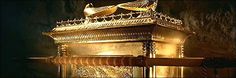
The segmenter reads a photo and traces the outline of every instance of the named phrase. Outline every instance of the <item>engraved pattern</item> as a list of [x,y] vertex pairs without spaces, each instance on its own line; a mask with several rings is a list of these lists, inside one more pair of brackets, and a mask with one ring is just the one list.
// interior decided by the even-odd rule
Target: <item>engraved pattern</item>
[[75,68],[72,68],[72,71],[75,71],[72,73],[72,77],[87,77],[91,78],[92,76],[92,78],[99,77],[108,77],[123,78],[131,78],[132,76],[132,70],[133,68],[129,66],[114,67],[112,66],[75,66]]
[[137,26],[149,24],[157,24],[161,26],[172,28],[178,30],[186,31],[182,25],[182,21],[174,18],[172,18],[168,16],[161,13],[153,12],[129,12],[131,13],[123,14],[123,13],[116,15],[104,16],[100,17],[96,17],[84,19],[76,19],[64,21],[57,22],[57,27],[52,30],[55,31],[60,31],[83,30],[101,29],[110,28],[122,27],[133,26]]
[[[188,35],[189,34],[184,33],[180,31],[172,30],[164,27],[149,25],[151,26],[128,27],[123,28],[107,29],[98,30],[82,31],[71,31],[65,32],[67,31],[61,32],[50,32],[47,35],[51,36],[55,41],[55,43],[68,43],[72,42],[81,43],[89,43],[106,42],[115,42],[134,41],[151,40],[158,41],[172,43],[178,44],[179,42],[174,41],[173,39],[177,38],[181,39]],[[177,34],[179,35],[176,35]]]

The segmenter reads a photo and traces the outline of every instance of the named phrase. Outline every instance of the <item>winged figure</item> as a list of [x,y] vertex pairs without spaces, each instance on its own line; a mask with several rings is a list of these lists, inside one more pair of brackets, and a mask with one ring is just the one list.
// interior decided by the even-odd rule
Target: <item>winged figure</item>
[[117,9],[117,6],[113,5],[109,6],[97,7],[91,7],[93,6],[91,3],[86,5],[84,10],[84,14],[86,17],[90,17],[101,16],[113,14]]
[[136,1],[130,2],[118,4],[117,6],[120,8],[127,9],[125,10],[138,11],[147,11],[151,10],[155,11],[158,1],[159,0],[138,0]]
[[85,9],[84,10],[84,15],[87,17],[92,17],[99,16],[97,17],[101,16],[113,14],[115,11],[116,13],[117,7],[128,10],[135,11],[155,11],[158,1],[159,0],[138,0],[136,1],[124,3],[119,4],[115,6],[115,5],[106,6],[98,7],[93,7],[93,5],[91,3],[86,5]]

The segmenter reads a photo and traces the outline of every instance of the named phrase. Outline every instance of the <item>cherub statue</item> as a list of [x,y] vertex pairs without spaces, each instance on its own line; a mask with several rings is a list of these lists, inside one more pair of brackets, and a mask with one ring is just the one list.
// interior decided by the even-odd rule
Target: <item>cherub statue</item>
[[112,13],[116,12],[117,8],[120,8],[132,11],[145,11],[143,12],[151,11],[155,11],[158,1],[159,0],[139,0],[131,2],[130,2],[118,4],[118,5],[105,6],[101,7],[93,7],[93,5],[91,3],[86,5],[85,10],[84,8],[84,13],[86,17],[93,17],[98,16],[96,17],[107,15],[114,14]]

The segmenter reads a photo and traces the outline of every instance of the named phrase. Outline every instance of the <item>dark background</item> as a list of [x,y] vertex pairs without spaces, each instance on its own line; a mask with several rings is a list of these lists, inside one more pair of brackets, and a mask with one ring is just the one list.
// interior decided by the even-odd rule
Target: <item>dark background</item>
[[[42,32],[46,32],[50,30],[55,27],[56,20],[58,21],[76,18],[84,18],[83,12],[84,6],[88,3],[92,2],[96,6],[102,6],[121,3],[134,0],[95,0],[97,1],[89,0],[2,0],[1,3],[1,78],[47,78],[57,77],[57,68],[53,65],[32,63],[28,63],[25,59],[31,56],[49,56],[56,55],[57,48],[52,39],[48,37],[42,35]],[[236,57],[236,35],[235,37],[236,29],[236,2],[233,0],[159,0],[157,11],[179,19],[183,20],[184,26],[188,29],[197,33],[197,34],[191,37],[186,41],[185,48],[185,56],[200,57],[198,56],[207,57]],[[224,71],[235,77],[235,69],[227,69]]]

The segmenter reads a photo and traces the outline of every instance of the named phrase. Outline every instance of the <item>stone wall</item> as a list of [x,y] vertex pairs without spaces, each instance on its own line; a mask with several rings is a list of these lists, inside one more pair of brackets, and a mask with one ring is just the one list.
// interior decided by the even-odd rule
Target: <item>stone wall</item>
[[[50,65],[45,65],[31,64],[27,63],[22,59],[32,56],[45,56],[56,55],[57,51],[56,45],[54,44],[52,39],[48,37],[42,35],[42,32],[49,31],[55,27],[56,21],[71,19],[76,18],[84,18],[83,12],[84,6],[88,3],[92,2],[96,6],[101,6],[120,3],[133,0],[124,0],[119,2],[115,0],[95,0],[97,1],[89,0],[25,0],[21,1],[15,0],[11,0],[9,1],[1,1],[1,78],[18,77],[37,77],[41,78],[48,77],[53,77],[57,76],[56,66],[51,66],[51,69],[45,69]],[[204,56],[209,57],[213,56],[226,57],[235,57],[236,55],[235,39],[236,27],[236,21],[235,17],[236,13],[235,2],[234,0],[186,0],[159,0],[157,11],[183,20],[185,27],[192,31],[196,32],[196,35],[192,36],[186,41],[185,48],[185,56]]]

